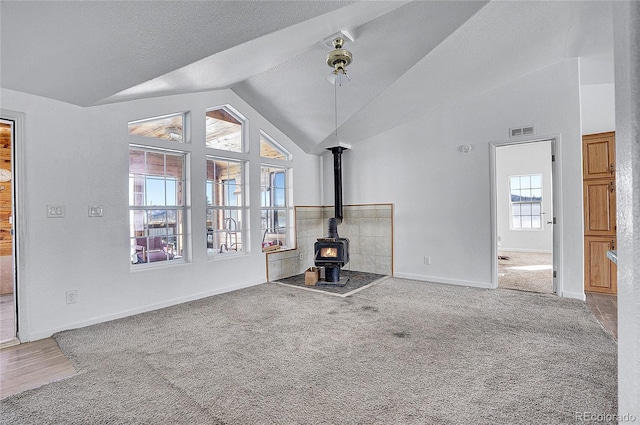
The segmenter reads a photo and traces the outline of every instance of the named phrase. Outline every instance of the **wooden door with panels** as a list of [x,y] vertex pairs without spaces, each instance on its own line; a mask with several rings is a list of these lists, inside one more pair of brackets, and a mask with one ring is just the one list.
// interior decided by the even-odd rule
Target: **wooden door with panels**
[[610,294],[617,294],[617,266],[607,256],[607,251],[616,250],[616,202],[615,179],[615,132],[609,132],[583,136],[583,185],[584,219],[585,279],[584,286],[585,292],[594,292]]
[[12,265],[13,261],[12,208],[12,128],[11,124],[1,120],[0,125],[0,295],[13,293],[13,269]]

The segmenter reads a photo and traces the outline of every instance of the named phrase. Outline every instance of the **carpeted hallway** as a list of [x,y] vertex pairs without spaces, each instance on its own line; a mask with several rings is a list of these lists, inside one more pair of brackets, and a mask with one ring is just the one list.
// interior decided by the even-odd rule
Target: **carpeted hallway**
[[302,423],[352,424],[473,424],[576,423],[576,412],[616,413],[617,409],[616,343],[598,324],[584,303],[548,295],[506,290],[485,290],[390,278],[345,299],[274,284],[265,284],[149,313],[58,334],[56,339],[79,373],[75,376],[1,400],[1,422],[6,424],[85,423],[285,424]]
[[522,252],[516,251],[500,251],[498,259],[498,284],[499,288],[553,294],[553,279],[552,275],[553,261],[551,253]]

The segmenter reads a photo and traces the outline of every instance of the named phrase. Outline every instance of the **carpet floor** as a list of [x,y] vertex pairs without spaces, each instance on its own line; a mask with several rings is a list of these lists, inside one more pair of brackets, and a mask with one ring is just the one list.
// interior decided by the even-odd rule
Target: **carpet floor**
[[[551,253],[520,252],[512,251],[500,251],[498,262],[498,284],[499,288],[551,294],[553,291],[553,280],[552,273],[553,261]],[[509,259],[500,258],[505,256]]]
[[1,424],[161,424],[574,424],[578,413],[614,414],[617,410],[616,343],[598,324],[584,303],[548,295],[506,290],[486,290],[389,278],[349,297],[340,298],[270,283],[55,335],[56,340],[76,368],[78,375],[1,400]]

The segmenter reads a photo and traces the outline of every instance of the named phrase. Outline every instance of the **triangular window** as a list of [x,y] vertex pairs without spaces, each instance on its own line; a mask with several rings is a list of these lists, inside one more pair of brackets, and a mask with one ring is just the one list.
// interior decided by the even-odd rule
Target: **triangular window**
[[271,138],[263,132],[261,132],[260,143],[260,155],[262,158],[283,160],[285,161],[290,160],[292,155],[285,149]]

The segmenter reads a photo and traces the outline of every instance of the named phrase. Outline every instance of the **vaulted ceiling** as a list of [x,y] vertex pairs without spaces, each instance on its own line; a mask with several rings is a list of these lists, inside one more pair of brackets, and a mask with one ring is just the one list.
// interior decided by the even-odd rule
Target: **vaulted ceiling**
[[[316,153],[338,143],[355,144],[449,102],[486,91],[568,58],[613,55],[611,6],[609,2],[446,1],[1,1],[0,85],[5,88],[43,96],[82,106],[89,106],[141,98],[227,88],[234,91],[307,152]],[[325,62],[332,36],[347,33],[345,48],[351,51],[355,61],[347,68],[352,80],[336,87],[325,79],[332,72]]]

